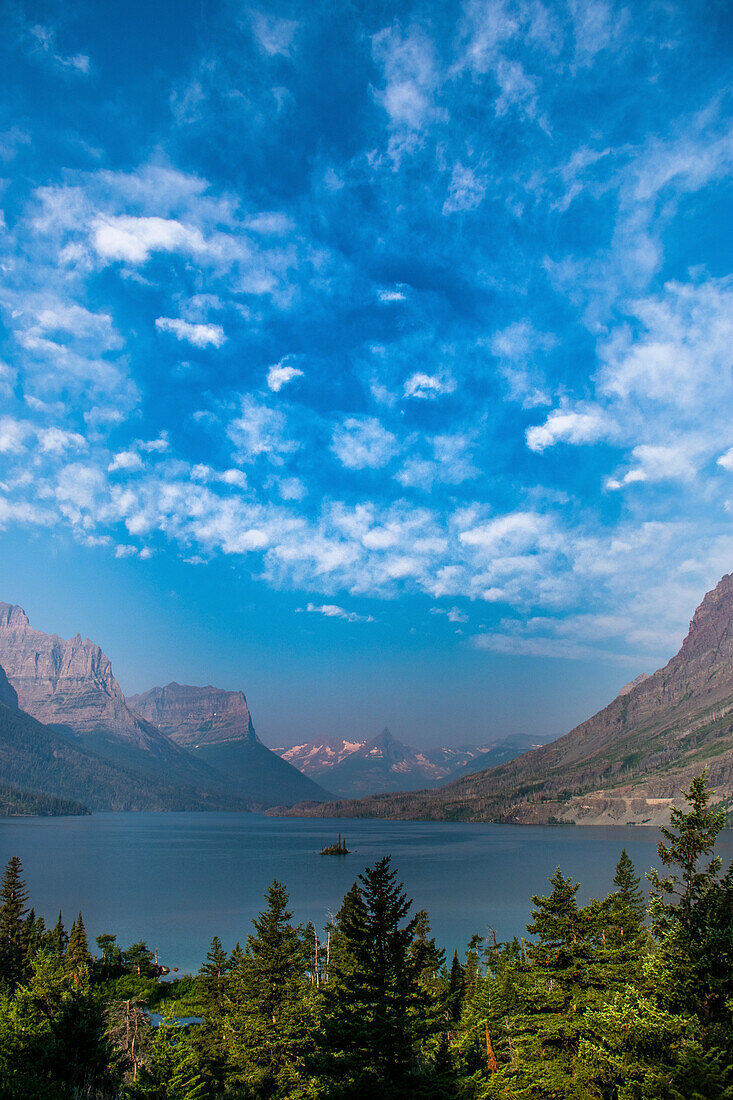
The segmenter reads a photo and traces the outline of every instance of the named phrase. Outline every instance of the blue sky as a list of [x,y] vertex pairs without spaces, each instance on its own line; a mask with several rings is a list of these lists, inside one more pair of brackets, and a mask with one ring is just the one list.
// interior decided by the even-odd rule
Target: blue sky
[[733,283],[731,279],[731,15],[725,2],[613,4],[612,0],[371,4],[190,2],[114,5],[72,2],[11,4],[1,47],[4,79],[0,107],[0,545],[3,599],[23,604],[41,629],[86,633],[105,645],[125,691],[175,679],[244,688],[268,743],[325,733],[369,734],[385,724],[413,743],[477,741],[495,732],[562,732],[608,700],[624,681],[665,661],[677,649],[698,599],[733,565]]

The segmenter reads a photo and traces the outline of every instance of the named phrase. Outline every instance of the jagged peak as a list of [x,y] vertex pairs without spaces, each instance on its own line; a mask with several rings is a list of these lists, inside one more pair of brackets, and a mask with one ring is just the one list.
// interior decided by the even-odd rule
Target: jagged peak
[[26,626],[30,626],[30,622],[27,614],[22,607],[0,601],[0,626],[21,625]]

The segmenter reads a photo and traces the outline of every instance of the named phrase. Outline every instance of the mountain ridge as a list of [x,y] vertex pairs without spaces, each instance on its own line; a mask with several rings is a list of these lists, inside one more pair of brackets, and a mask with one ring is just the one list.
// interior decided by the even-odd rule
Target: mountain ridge
[[[666,820],[681,788],[706,765],[719,802],[733,801],[733,575],[727,573],[699,604],[679,652],[661,669],[624,690],[604,708],[561,738],[492,769],[467,776],[441,788],[331,803],[328,816],[369,816],[449,820],[486,820],[522,823],[574,821],[580,824],[638,823],[655,824]],[[318,816],[316,807],[295,807],[290,812]]]

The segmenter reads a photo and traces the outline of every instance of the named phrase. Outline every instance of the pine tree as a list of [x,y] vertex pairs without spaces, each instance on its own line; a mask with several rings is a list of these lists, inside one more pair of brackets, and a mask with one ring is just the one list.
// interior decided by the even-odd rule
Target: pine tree
[[27,912],[26,904],[28,897],[26,885],[22,878],[22,865],[18,856],[11,858],[6,867],[0,887],[0,980],[12,991],[24,978],[27,971],[26,940],[26,930],[24,922]]
[[200,969],[197,986],[200,993],[200,1009],[204,1022],[196,1028],[192,1041],[209,1076],[220,1084],[224,1081],[227,1056],[227,1045],[225,1023],[225,1001],[231,968],[230,959],[223,947],[218,936],[214,936],[205,961]]
[[666,868],[679,868],[664,875],[654,869],[646,875],[652,885],[652,898],[650,908],[652,916],[652,928],[656,936],[662,936],[677,923],[689,930],[692,924],[695,905],[717,879],[721,866],[720,857],[714,857],[703,867],[700,861],[712,854],[718,834],[725,825],[725,809],[713,810],[710,805],[711,794],[707,786],[706,770],[692,780],[690,787],[684,794],[689,809],[672,808],[670,828],[661,827],[663,839],[658,846],[659,859]]
[[451,1019],[455,1021],[460,1017],[465,987],[465,979],[463,967],[460,962],[457,950],[455,950],[451,966],[449,980],[447,999],[447,1009]]
[[61,910],[59,912],[56,924],[49,934],[48,945],[55,958],[59,960],[64,957],[68,943],[68,936],[64,927]]
[[226,983],[226,977],[230,969],[229,957],[224,949],[218,936],[214,936],[206,956],[206,960],[199,970],[199,985],[203,1001],[208,1009],[220,1006]]
[[67,973],[78,976],[83,968],[88,968],[91,964],[91,956],[89,951],[86,933],[81,913],[79,913],[77,920],[73,923],[65,956],[65,965]]
[[253,922],[255,932],[248,936],[247,947],[242,960],[231,973],[223,1022],[228,1038],[229,1065],[234,1079],[254,1088],[258,1097],[290,1097],[296,1094],[302,1080],[302,1070],[308,1035],[311,1025],[307,958],[300,926],[293,926],[287,890],[275,880],[265,894],[266,907]]
[[386,856],[358,878],[360,885],[347,893],[337,919],[339,948],[333,967],[334,975],[326,989],[319,1068],[333,1081],[332,1095],[358,1098],[411,1096],[419,1083],[418,1063],[421,1040],[425,1038],[427,998],[421,982],[424,961],[415,945],[418,917],[406,919],[411,906]]
[[156,1030],[147,1052],[146,1063],[134,1081],[128,1085],[129,1100],[206,1100],[208,1089],[197,1062],[196,1055],[185,1033],[180,1029],[172,1025],[161,1024]]

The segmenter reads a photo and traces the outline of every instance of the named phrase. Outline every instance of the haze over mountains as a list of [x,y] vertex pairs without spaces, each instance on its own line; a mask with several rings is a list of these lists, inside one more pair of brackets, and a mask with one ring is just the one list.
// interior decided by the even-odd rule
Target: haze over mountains
[[[557,741],[535,749],[503,765],[467,776],[439,789],[329,803],[328,816],[472,820],[530,823],[562,821],[592,824],[655,823],[668,819],[671,805],[693,776],[707,766],[716,797],[726,805],[733,803],[733,575],[725,575],[698,607],[680,651],[660,671],[632,680],[608,706]],[[322,814],[317,807],[295,807],[292,813]]]
[[80,802],[93,809],[271,809],[322,816],[369,816],[515,822],[654,823],[665,819],[677,794],[704,765],[723,802],[733,803],[733,575],[726,575],[698,608],[680,652],[652,676],[640,675],[625,686],[608,706],[557,741],[537,747],[535,738],[505,738],[481,749],[463,746],[419,751],[401,743],[387,730],[369,741],[326,739],[272,752],[258,739],[243,692],[170,683],[126,700],[100,647],[77,634],[69,640],[34,629],[20,606],[0,603],[0,783],[11,787],[6,803],[23,805],[22,793]]

